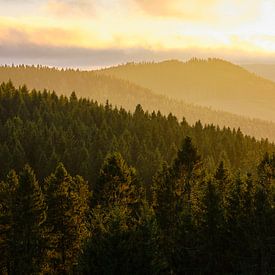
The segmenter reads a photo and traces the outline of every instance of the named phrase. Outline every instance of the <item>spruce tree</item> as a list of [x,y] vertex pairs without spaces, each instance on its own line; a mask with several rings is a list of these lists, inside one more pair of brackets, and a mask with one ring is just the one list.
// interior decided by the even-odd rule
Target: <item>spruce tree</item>
[[149,235],[147,224],[145,207],[143,203],[143,193],[137,181],[134,168],[128,166],[120,154],[114,153],[107,156],[102,166],[95,191],[95,196],[94,207],[92,210],[92,234],[84,253],[82,272],[86,273],[103,274],[132,274],[149,273],[151,259],[149,254],[150,248],[148,245],[149,239],[145,236]]
[[80,255],[82,245],[84,241],[88,236],[87,217],[89,198],[90,197],[87,184],[81,177],[72,178],[68,173],[61,162],[57,167],[55,173],[49,176],[46,180],[46,199],[48,207],[48,213],[47,224],[49,231],[49,240],[50,250],[49,257],[50,267],[49,269],[52,274],[65,274],[71,272],[77,264],[77,260]]
[[204,192],[202,198],[202,212],[200,228],[200,238],[202,254],[202,258],[203,260],[200,264],[202,270],[207,273],[216,274],[223,272],[223,260],[222,256],[224,251],[224,247],[222,246],[223,240],[224,220],[224,216],[222,204],[222,198],[220,193],[218,187],[213,179],[209,179],[204,189]]
[[0,256],[1,254],[0,261],[0,271],[4,274],[10,274],[14,269],[14,262],[16,255],[16,250],[14,237],[15,223],[14,211],[15,211],[16,194],[18,186],[18,177],[15,171],[11,170],[4,181],[0,182]]
[[129,167],[119,153],[114,153],[107,156],[102,166],[97,183],[95,187],[95,194],[94,194],[97,205],[112,206],[116,204],[127,207],[136,203],[136,196],[142,195],[138,192],[139,184],[137,180],[135,168]]
[[274,222],[274,215],[272,218],[272,205],[270,193],[260,184],[258,184],[255,189],[254,206],[254,227],[256,232],[254,241],[257,252],[258,253],[257,258],[257,264],[258,268],[257,272],[260,274],[268,274],[269,262],[271,260],[269,257],[269,245],[271,244],[268,242],[274,238],[274,225],[272,221]]
[[193,200],[196,196],[195,191],[202,181],[203,175],[202,164],[201,159],[190,137],[186,137],[182,145],[177,154],[177,156],[170,168],[164,166],[163,171],[158,174],[155,179],[155,209],[156,217],[160,230],[160,244],[163,244],[161,248],[168,266],[167,267],[171,272],[182,273],[191,268],[190,264],[192,256],[190,253],[191,250],[195,251],[195,247],[193,231],[192,210]]
[[13,241],[15,247],[14,250],[14,274],[36,274],[43,271],[44,266],[44,262],[47,250],[46,249],[46,240],[47,230],[45,225],[47,208],[45,202],[44,196],[34,173],[30,166],[26,165],[23,170],[19,175],[19,183],[16,195],[16,200],[12,207],[13,214],[14,218]]
[[223,161],[221,161],[218,166],[214,175],[214,177],[217,183],[218,192],[220,193],[221,201],[223,208],[225,205],[226,195],[230,186],[230,177],[228,169],[225,166]]

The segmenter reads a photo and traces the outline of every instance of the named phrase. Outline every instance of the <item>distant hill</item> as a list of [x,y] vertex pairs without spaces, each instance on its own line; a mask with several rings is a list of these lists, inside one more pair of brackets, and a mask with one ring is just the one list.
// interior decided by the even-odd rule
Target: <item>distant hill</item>
[[182,62],[174,60],[157,63],[130,63],[102,70],[101,73],[115,76],[120,78],[125,79],[152,90],[153,92],[171,97],[177,99],[203,106],[210,106],[218,110],[222,110],[241,115],[268,120],[275,122],[275,83],[259,77],[243,68],[228,62],[218,59],[213,59],[203,60],[193,59],[187,62]]
[[130,111],[134,111],[137,104],[141,104],[144,110],[152,111],[156,111],[160,110],[162,113],[167,115],[171,112],[181,120],[184,116],[188,122],[192,124],[199,120],[204,124],[213,124],[221,127],[240,128],[245,134],[253,136],[257,138],[268,138],[275,142],[275,124],[257,119],[250,119],[240,116],[231,114],[227,112],[221,112],[213,110],[209,108],[188,104],[178,100],[168,99],[167,97],[155,94],[148,89],[139,86],[128,81],[118,79],[113,76],[109,76],[92,71],[58,70],[53,68],[28,66],[10,67],[4,66],[0,68],[0,82],[11,79],[15,86],[21,86],[25,84],[31,89],[44,90],[42,89],[54,90],[59,94],[70,95],[73,90],[80,97],[88,97],[105,105],[107,99],[112,105],[121,106]]
[[243,67],[249,71],[256,74],[257,75],[263,77],[272,81],[275,82],[275,64],[243,64],[242,67]]

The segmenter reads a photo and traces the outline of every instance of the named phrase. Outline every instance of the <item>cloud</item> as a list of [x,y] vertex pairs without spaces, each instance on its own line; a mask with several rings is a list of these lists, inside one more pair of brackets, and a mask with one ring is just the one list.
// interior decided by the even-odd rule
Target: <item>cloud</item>
[[209,12],[215,3],[216,4],[219,0],[194,0],[190,1],[182,0],[149,0],[151,1],[143,0],[134,0],[138,7],[146,13],[152,16],[167,17],[177,17],[188,20],[190,19],[195,20],[208,17],[209,16]]
[[86,16],[90,16],[95,15],[95,10],[96,8],[95,1],[91,0],[48,0],[45,6],[44,7],[44,11],[45,9],[47,13],[60,17],[74,16],[75,17]]
[[43,46],[28,42],[18,44],[2,43],[0,45],[0,64],[41,64],[51,66],[63,67],[84,68],[102,67],[135,61],[135,62],[148,61],[160,61],[170,59],[186,60],[195,56],[199,58],[216,57],[239,63],[255,63],[259,62],[270,63],[275,62],[275,55],[258,55],[253,52],[249,53],[245,51],[221,48],[215,49],[208,49],[190,48],[182,50],[178,49],[160,50],[155,50],[143,48],[113,48],[111,47],[102,49],[94,48],[70,47],[45,45]]
[[261,2],[258,0],[204,0],[149,0],[151,1],[143,0],[131,0],[141,11],[149,16],[165,18],[172,18],[183,21],[200,22],[215,24],[220,23],[222,25],[226,23],[232,25],[236,24],[238,22],[243,22],[247,20],[254,20],[259,15],[261,8]]
[[72,30],[59,27],[42,26],[38,27],[32,27],[28,25],[22,25],[14,24],[7,25],[8,23],[0,22],[0,44],[11,45],[15,45],[26,44],[31,43],[29,44],[44,45],[72,45],[78,42],[78,43],[84,40],[84,34]]
[[0,40],[0,44],[3,43],[15,44],[21,41],[29,42],[29,37],[27,33],[16,28],[11,28],[1,27],[0,25],[0,33],[1,31]]

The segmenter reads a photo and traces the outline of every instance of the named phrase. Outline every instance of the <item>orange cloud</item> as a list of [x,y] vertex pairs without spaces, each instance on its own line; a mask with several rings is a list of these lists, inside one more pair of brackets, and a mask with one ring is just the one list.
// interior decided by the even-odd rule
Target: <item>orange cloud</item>
[[259,14],[261,4],[259,0],[190,0],[149,0],[151,1],[143,0],[132,0],[141,11],[150,16],[162,17],[178,19],[185,21],[197,22],[227,24],[232,25],[249,20],[254,20]]
[[0,44],[7,43],[11,45],[18,45],[26,43],[33,43],[37,45],[75,45],[77,41],[84,41],[84,34],[70,30],[65,29],[56,27],[34,27],[27,25],[22,25],[12,24],[8,25],[0,22]]
[[139,7],[146,13],[153,16],[168,17],[179,17],[183,19],[197,19],[204,18],[209,16],[209,12],[215,3],[216,4],[219,0],[194,0],[190,1],[178,0],[149,0],[151,1],[143,0],[134,0]]

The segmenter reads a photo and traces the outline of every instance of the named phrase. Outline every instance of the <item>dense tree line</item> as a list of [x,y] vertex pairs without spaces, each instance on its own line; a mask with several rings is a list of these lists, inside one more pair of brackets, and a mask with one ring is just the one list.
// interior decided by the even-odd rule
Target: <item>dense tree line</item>
[[102,165],[96,184],[91,191],[88,184],[82,177],[69,175],[63,164],[59,164],[53,173],[41,182],[37,180],[33,171],[27,164],[18,175],[14,170],[10,171],[5,180],[0,183],[0,266],[1,274],[192,274],[272,274],[274,270],[275,213],[274,209],[275,191],[275,156],[266,154],[258,166],[257,176],[233,174],[221,162],[213,174],[207,173],[200,157],[190,138],[186,137],[171,166],[165,163],[155,176],[151,188],[152,198],[148,199],[133,167],[129,167],[119,153],[109,154]]
[[[177,100],[170,97],[174,94],[183,96],[190,94],[202,99],[204,94],[208,92],[213,100],[219,95],[231,95],[233,91],[240,97],[246,100],[246,105],[249,105],[251,100],[259,95],[264,96],[262,91],[274,87],[267,81],[261,81],[253,75],[243,74],[244,70],[225,62],[215,60],[211,62],[203,61],[193,62],[189,64],[173,61],[156,64],[129,64],[124,66],[111,68],[105,71],[82,71],[70,69],[59,69],[42,66],[28,66],[24,65],[14,66],[0,66],[0,82],[12,80],[16,88],[25,84],[30,88],[43,91],[45,89],[69,96],[73,90],[79,96],[95,100],[102,105],[108,100],[114,105],[121,106],[127,111],[134,112],[136,105],[141,104],[144,110],[151,112],[160,110],[161,114],[168,115],[171,111],[180,121],[184,116],[189,124],[194,124],[200,119],[203,125],[212,123],[220,127],[241,128],[244,133],[259,138],[268,138],[275,142],[275,123],[270,122],[273,116],[271,112],[266,120],[253,119],[222,111],[222,104],[218,105],[215,110],[207,106],[213,106],[208,101],[205,107],[193,104],[201,102],[189,99],[185,101]],[[233,100],[225,101],[226,105],[236,108],[235,104],[227,104]],[[255,111],[250,117],[258,117]],[[221,85],[224,79],[227,74],[227,80]],[[213,91],[216,91],[216,95],[212,95]],[[272,110],[268,106],[265,110]],[[228,66],[230,72],[228,77]],[[237,77],[235,81],[231,80]]]
[[88,184],[79,176],[75,177],[71,177],[67,172],[63,165],[59,164],[54,173],[47,177],[42,184],[38,182],[34,173],[30,166],[26,165],[19,175],[13,170],[10,171],[5,180],[0,183],[0,251],[1,255],[0,262],[0,266],[1,274],[67,274],[72,271],[77,264],[80,251],[84,241],[89,236],[88,223],[89,205],[90,193],[88,189]]
[[275,103],[275,83],[251,73],[242,67],[221,59],[215,58],[201,59],[193,58],[188,61],[184,62],[176,60],[171,60],[160,62],[129,63],[101,70],[103,73],[109,75],[124,79],[151,90],[155,93],[160,94],[204,106],[210,106],[217,110],[221,110],[253,118],[260,118],[269,121],[275,122],[275,113],[273,107]]
[[184,120],[179,123],[175,117],[144,112],[139,105],[133,114],[112,107],[107,103],[104,107],[86,99],[78,99],[74,93],[69,97],[57,97],[54,93],[30,91],[25,87],[16,90],[10,82],[0,86],[1,182],[0,187],[0,265],[2,274],[270,274],[274,273],[275,211],[275,164],[274,145],[265,140],[259,141],[243,135],[240,130],[220,129],[212,125],[202,126],[200,122],[191,127]]
[[25,86],[17,89],[9,82],[0,86],[0,161],[1,165],[0,178],[4,177],[12,169],[20,170],[27,162],[36,172],[38,179],[42,179],[53,171],[58,162],[62,162],[73,175],[80,174],[92,184],[107,153],[114,151],[120,152],[125,160],[137,169],[138,174],[146,184],[150,183],[152,178],[162,162],[166,161],[170,165],[184,136],[190,136],[197,147],[208,169],[213,171],[222,159],[232,170],[248,171],[252,173],[264,153],[274,151],[275,146],[266,140],[257,141],[255,138],[246,136],[239,130],[217,127],[213,125],[204,125],[199,121],[192,126],[188,125],[184,118],[179,122],[176,117],[171,114],[165,116],[158,112],[149,113],[144,111],[139,104],[133,113],[127,112],[121,108],[112,107],[108,102],[104,106],[84,98],[77,99],[75,92],[68,98],[64,96],[59,97],[53,92],[31,90],[30,93]]

